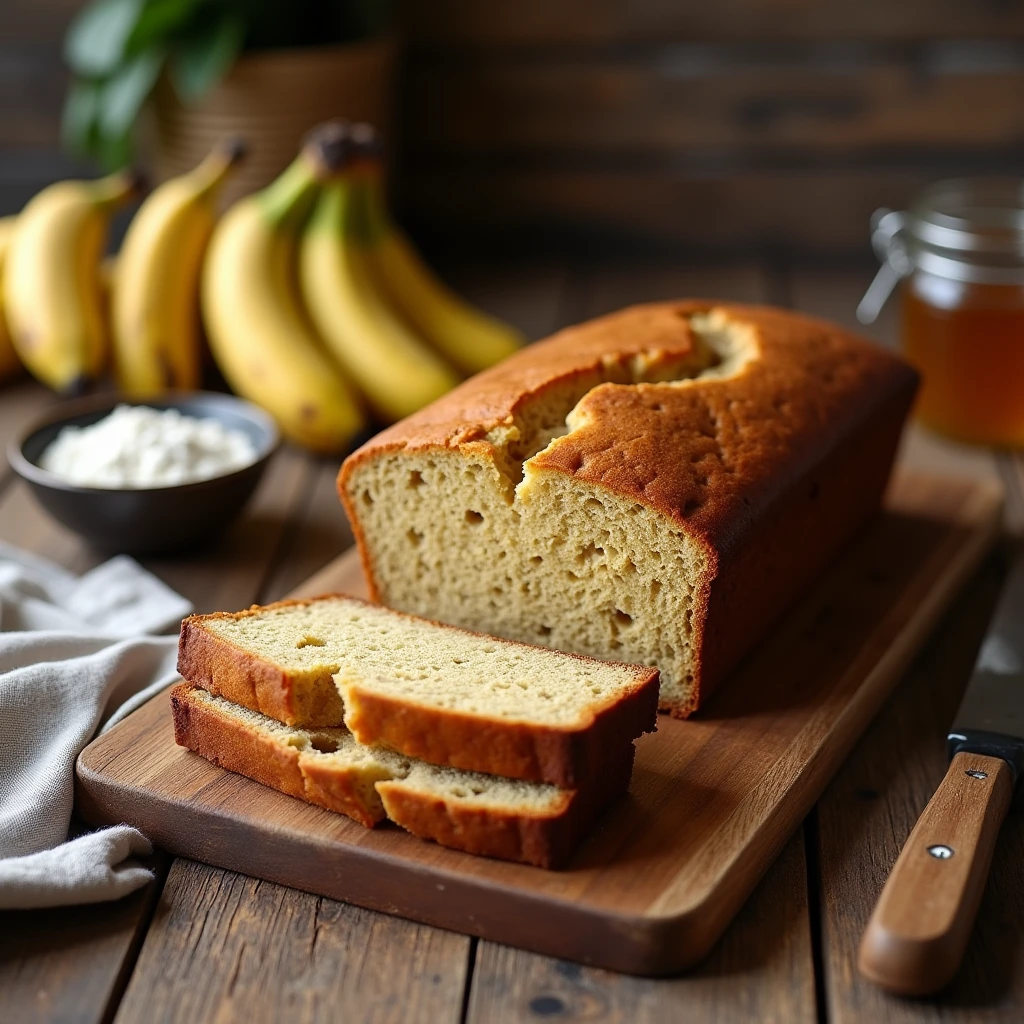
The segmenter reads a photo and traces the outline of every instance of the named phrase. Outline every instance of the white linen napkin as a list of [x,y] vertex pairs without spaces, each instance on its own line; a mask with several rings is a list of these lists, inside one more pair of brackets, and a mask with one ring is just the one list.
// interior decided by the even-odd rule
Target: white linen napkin
[[0,908],[24,908],[95,902],[118,898],[144,885],[152,873],[126,857],[152,851],[149,842],[135,829],[124,824],[66,841],[72,808],[74,763],[80,751],[98,731],[104,731],[176,678],[177,637],[148,635],[173,630],[192,609],[188,602],[129,558],[119,556],[78,578],[58,567],[0,542]]

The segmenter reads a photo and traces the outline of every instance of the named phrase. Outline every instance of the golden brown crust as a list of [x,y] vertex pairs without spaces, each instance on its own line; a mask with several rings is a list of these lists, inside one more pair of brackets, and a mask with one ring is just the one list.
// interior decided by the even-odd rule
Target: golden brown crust
[[[576,408],[577,427],[533,460],[531,466],[604,488],[665,515],[707,552],[708,568],[695,593],[693,621],[696,670],[690,703],[668,709],[687,716],[878,506],[902,424],[918,384],[915,371],[894,356],[826,321],[774,308],[692,300],[633,307],[562,331],[466,382],[436,402],[371,439],[344,462],[337,484],[357,541],[373,598],[382,591],[348,483],[359,466],[389,452],[438,450],[490,452],[489,432],[512,425],[523,406],[574,379],[596,373],[603,359],[622,359],[657,350],[669,357],[686,355],[694,347],[688,317],[715,309],[755,330],[759,355],[734,377],[702,380],[691,387],[603,384],[588,392]],[[761,547],[795,556],[782,569],[781,582],[770,580]]]
[[389,747],[404,755],[435,764],[521,780],[550,783],[565,788],[587,788],[606,773],[606,760],[643,733],[656,727],[659,687],[657,670],[648,670],[624,698],[594,714],[586,724],[562,729],[525,724],[445,709],[417,706],[399,698],[392,698],[369,691],[357,682],[340,682],[346,708],[346,725],[360,743]]
[[360,779],[357,772],[351,770],[345,771],[318,759],[307,758],[300,761],[305,789],[300,797],[310,803],[344,814],[368,828],[372,828],[385,818],[385,811],[374,786]]
[[748,541],[720,560],[717,578],[709,588],[700,663],[699,690],[695,690],[693,706],[686,709],[670,709],[675,717],[686,717],[757,642],[764,638],[780,616],[878,512],[910,399],[891,402],[834,448],[827,460],[783,491],[748,533]]
[[401,780],[379,783],[377,787],[389,818],[413,834],[449,847],[480,855],[521,862],[544,868],[558,868],[565,865],[602,812],[628,790],[635,749],[631,745],[606,765],[603,779],[599,785],[565,792],[565,799],[554,814],[532,816],[508,814],[495,809],[469,806],[453,801],[445,801],[429,791],[421,791]]
[[212,693],[290,725],[310,727],[340,727],[343,723],[344,709],[331,673],[295,673],[255,655],[210,632],[205,624],[212,620],[236,620],[257,615],[265,609],[307,605],[320,597],[303,600],[282,600],[266,606],[255,606],[237,613],[221,612],[190,616],[183,621],[179,637],[178,670],[184,679]]
[[207,704],[202,704],[190,697],[192,686],[182,683],[174,686],[170,692],[176,743],[199,753],[219,766],[245,775],[288,795],[302,797],[304,788],[298,761],[298,750],[293,748],[284,749],[255,732],[238,729],[237,723],[227,721]]
[[215,707],[192,696],[193,686],[181,682],[170,691],[176,743],[190,749],[223,768],[243,775],[278,791],[350,817],[370,828],[383,818],[383,809],[376,800],[366,800],[354,772],[337,766],[327,774],[317,765],[307,765],[297,748],[272,741],[236,718],[219,713]]

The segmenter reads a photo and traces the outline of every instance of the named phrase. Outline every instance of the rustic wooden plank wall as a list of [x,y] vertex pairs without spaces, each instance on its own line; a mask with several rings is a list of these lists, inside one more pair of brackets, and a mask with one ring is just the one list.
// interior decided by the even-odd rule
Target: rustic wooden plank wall
[[432,227],[529,231],[571,228],[601,237],[657,239],[698,249],[781,248],[866,253],[867,219],[876,206],[905,204],[920,185],[940,176],[1020,170],[1024,140],[1024,4],[1013,2],[958,3],[952,0],[720,0],[713,4],[683,4],[662,0],[520,0],[515,4],[480,4],[470,0],[435,0],[408,6],[410,49],[403,97],[405,194],[409,209]]
[[60,114],[67,78],[61,59],[61,41],[64,29],[84,0],[0,0],[0,214],[16,211],[35,190],[43,184],[75,169],[75,164],[61,154],[58,146]]
[[[461,240],[515,235],[524,240],[657,241],[700,251],[794,250],[866,254],[866,218],[879,205],[904,205],[919,186],[939,176],[1019,171],[1024,159],[1024,3],[1019,0],[722,0],[710,5],[664,0],[518,0],[514,5],[470,0],[405,0],[402,20],[407,54],[397,101],[402,124],[400,195],[404,211],[430,234]],[[60,35],[81,0],[10,0],[0,5],[0,210],[13,209],[36,185],[68,168],[55,148],[65,79],[59,58]]]

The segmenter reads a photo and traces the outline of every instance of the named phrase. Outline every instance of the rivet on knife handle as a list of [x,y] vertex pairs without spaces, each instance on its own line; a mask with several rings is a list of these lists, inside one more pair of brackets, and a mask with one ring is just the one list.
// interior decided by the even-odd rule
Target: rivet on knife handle
[[1014,780],[1009,765],[1001,759],[962,752],[952,759],[948,772],[909,837],[889,877],[862,938],[857,966],[865,977],[892,992],[908,995],[921,995],[937,991],[951,979],[960,965],[981,899],[998,833],[1011,801]]

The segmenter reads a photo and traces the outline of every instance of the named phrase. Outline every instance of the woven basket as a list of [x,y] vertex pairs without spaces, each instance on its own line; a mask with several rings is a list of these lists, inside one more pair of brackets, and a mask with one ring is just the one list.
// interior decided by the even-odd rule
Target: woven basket
[[243,56],[219,84],[195,106],[183,106],[170,86],[161,82],[155,96],[153,126],[153,168],[158,181],[180,174],[196,166],[220,139],[240,134],[249,145],[249,155],[223,191],[223,205],[262,187],[278,175],[295,156],[305,133],[317,123],[338,116],[372,123],[387,135],[391,124],[390,99],[394,44],[386,39],[357,44],[263,52]]

